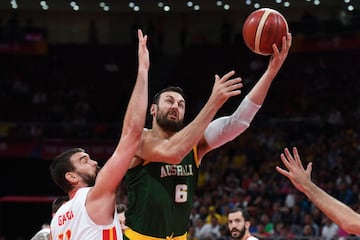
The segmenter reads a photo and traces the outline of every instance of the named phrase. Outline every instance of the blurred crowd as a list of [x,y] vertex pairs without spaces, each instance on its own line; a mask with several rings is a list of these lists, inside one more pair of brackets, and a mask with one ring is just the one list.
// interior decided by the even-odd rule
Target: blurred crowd
[[[235,207],[247,207],[252,217],[251,233],[262,239],[306,239],[321,238],[327,240],[351,237],[327,218],[283,177],[275,171],[275,166],[280,164],[280,154],[284,147],[298,146],[305,163],[312,161],[314,165],[313,180],[328,193],[360,212],[360,160],[360,124],[360,62],[360,49],[338,50],[312,53],[298,51],[291,53],[274,83],[267,99],[252,125],[244,134],[219,149],[207,154],[203,160],[197,193],[189,223],[189,240],[224,240],[229,238],[226,222],[227,211]],[[134,48],[127,46],[92,46],[90,55],[88,46],[50,45],[47,56],[36,56],[1,54],[0,90],[0,139],[58,138],[75,139],[112,139],[117,137],[124,111],[129,95],[129,87],[133,85],[136,70]],[[248,52],[236,45],[188,46],[180,56],[158,56],[152,59],[152,68],[150,74],[150,91],[154,92],[167,85],[180,85],[188,94],[188,120],[193,118],[209,94],[214,71],[227,71],[233,67],[243,77],[245,94],[269,60]],[[233,111],[235,99],[225,105],[219,114]],[[118,200],[126,205],[126,189]]]

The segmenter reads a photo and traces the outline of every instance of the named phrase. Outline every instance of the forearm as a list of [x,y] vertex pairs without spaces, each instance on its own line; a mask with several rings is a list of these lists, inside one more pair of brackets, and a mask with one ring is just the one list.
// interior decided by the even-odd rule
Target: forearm
[[197,145],[203,134],[206,128],[214,117],[218,109],[214,103],[208,101],[193,121],[191,122],[184,128],[171,137],[167,143],[167,155],[170,159],[164,160],[174,163],[178,163],[190,152],[193,147]]
[[148,70],[140,66],[139,67],[136,82],[131,96],[129,101],[124,119],[123,128],[122,130],[123,134],[129,133],[130,134],[134,134],[138,135],[142,133],[145,123],[147,109],[148,99]]
[[230,71],[221,78],[217,75],[215,75],[215,81],[212,92],[208,100],[200,112],[192,122],[179,132],[174,135],[169,139],[169,143],[164,147],[164,146],[160,149],[167,152],[171,162],[180,162],[185,155],[195,146],[198,144],[203,135],[206,128],[215,115],[218,110],[228,99],[230,97],[239,95],[241,93],[240,89],[242,86],[241,82],[241,78],[237,77],[230,79],[234,74],[234,71]]
[[311,183],[303,189],[304,193],[318,208],[334,222],[342,228],[349,233],[360,234],[360,215],[354,211],[348,206],[330,195],[320,188],[313,183]]
[[234,113],[230,116],[222,117],[212,121],[206,129],[204,135],[206,141],[210,148],[213,149],[218,147],[232,140],[246,130],[257,113],[261,106],[254,103],[246,96]]
[[264,101],[272,83],[278,71],[278,69],[276,69],[268,67],[268,68],[255,85],[248,94],[249,99],[256,104],[261,105],[262,105]]

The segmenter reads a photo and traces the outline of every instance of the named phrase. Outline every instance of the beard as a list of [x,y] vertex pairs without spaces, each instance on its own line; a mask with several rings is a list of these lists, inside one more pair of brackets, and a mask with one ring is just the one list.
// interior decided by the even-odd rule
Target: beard
[[[239,240],[243,238],[245,234],[246,230],[245,226],[242,226],[244,227],[240,230],[233,228],[231,231],[231,238],[234,239]],[[238,233],[238,235],[234,235],[233,233]],[[232,231],[235,230],[237,231]]]
[[94,186],[96,181],[96,177],[97,177],[99,170],[100,172],[100,168],[101,167],[97,166],[96,171],[94,175],[88,174],[77,173],[79,174],[79,175],[88,186]]
[[164,131],[169,132],[176,132],[180,131],[183,127],[183,122],[182,120],[176,121],[178,120],[171,120],[167,118],[167,117],[169,113],[167,113],[163,114],[159,109],[159,107],[157,107],[157,111],[158,113],[156,117],[156,121],[157,123]]

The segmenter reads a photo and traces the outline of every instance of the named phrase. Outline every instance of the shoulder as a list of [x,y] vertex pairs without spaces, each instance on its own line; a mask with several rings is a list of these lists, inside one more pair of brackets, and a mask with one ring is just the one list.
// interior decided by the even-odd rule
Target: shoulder
[[50,228],[46,228],[42,229],[34,235],[31,239],[32,240],[46,240],[50,235]]
[[249,236],[246,240],[259,240],[257,237],[253,236]]

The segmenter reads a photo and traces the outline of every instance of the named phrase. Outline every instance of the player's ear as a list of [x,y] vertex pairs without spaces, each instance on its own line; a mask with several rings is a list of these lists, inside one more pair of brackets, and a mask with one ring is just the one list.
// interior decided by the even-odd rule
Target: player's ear
[[155,114],[157,105],[156,104],[152,104],[150,108],[150,113],[153,117]]
[[77,181],[77,176],[72,172],[68,172],[66,173],[65,174],[65,178],[68,182],[72,183],[76,181]]

